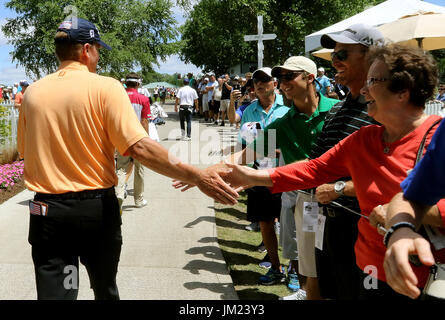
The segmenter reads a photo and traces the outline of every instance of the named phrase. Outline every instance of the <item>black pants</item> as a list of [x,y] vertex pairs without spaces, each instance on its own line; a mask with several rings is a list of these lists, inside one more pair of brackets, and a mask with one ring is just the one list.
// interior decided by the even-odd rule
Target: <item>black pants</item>
[[247,189],[247,215],[246,219],[251,222],[268,221],[272,221],[276,218],[280,218],[281,208],[281,193],[272,194],[268,187],[257,186]]
[[[370,275],[364,272],[357,267],[357,271],[360,278],[360,283],[359,300],[372,301],[395,301],[404,302],[402,301],[410,302],[413,300],[407,296],[400,294],[395,291],[385,282],[379,280],[375,278],[371,278]],[[420,297],[416,299],[420,301]]]
[[183,108],[181,105],[179,112],[180,123],[181,131],[182,136],[185,136],[185,120],[187,123],[187,137],[191,138],[191,118],[192,120],[191,112],[189,108]]
[[119,296],[116,279],[122,243],[121,227],[122,223],[117,199],[114,193],[89,199],[43,199],[37,194],[34,200],[45,202],[48,206],[47,216],[30,215],[29,242],[32,246],[32,257],[34,262],[37,292],[38,299],[72,300],[77,298],[79,283],[78,271],[79,261],[85,266],[88,272],[91,287],[97,300],[118,300]]
[[356,260],[354,248],[358,233],[357,223],[360,217],[336,208],[334,211],[335,217],[326,216],[325,227],[323,241],[323,250],[315,249],[316,265],[321,295],[324,299],[347,300],[355,300],[359,297],[360,283],[360,279],[357,270]]

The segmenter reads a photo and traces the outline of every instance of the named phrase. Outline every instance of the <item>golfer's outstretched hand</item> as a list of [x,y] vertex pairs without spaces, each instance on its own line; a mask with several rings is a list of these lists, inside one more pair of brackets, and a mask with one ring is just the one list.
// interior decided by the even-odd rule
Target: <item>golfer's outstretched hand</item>
[[[219,175],[221,176],[225,174],[228,170],[230,170],[226,165],[222,163],[218,163],[218,164],[213,165],[203,170],[210,173],[215,172]],[[172,182],[172,186],[176,189],[181,189],[181,193],[182,192],[186,191],[196,186],[195,184],[190,183],[174,179],[173,178]]]
[[218,172],[211,170],[201,170],[199,178],[197,181],[196,186],[205,194],[214,199],[218,202],[223,204],[232,205],[236,204],[239,197],[239,194],[227,183],[222,179]]

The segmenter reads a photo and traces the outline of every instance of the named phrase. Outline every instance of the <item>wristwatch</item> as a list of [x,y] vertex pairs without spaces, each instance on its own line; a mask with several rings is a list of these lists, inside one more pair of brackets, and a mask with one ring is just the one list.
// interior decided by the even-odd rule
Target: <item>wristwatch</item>
[[344,194],[344,191],[346,184],[344,181],[337,181],[334,185],[334,189],[335,193],[341,196],[345,195]]

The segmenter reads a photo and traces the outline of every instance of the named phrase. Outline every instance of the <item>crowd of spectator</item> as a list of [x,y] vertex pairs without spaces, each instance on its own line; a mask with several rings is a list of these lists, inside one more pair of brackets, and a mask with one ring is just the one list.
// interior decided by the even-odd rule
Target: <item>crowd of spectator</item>
[[[248,229],[261,231],[269,270],[257,280],[262,286],[286,282],[293,293],[282,300],[318,299],[353,300],[407,299],[400,287],[389,281],[395,277],[393,269],[391,279],[386,278],[383,266],[388,238],[400,227],[415,228],[407,223],[397,225],[386,219],[388,204],[400,190],[400,185],[427,147],[442,117],[424,113],[427,101],[445,100],[445,86],[440,85],[437,64],[429,54],[415,48],[386,44],[377,28],[357,23],[339,34],[326,34],[321,37],[321,46],[332,50],[332,63],[337,73],[331,79],[307,57],[292,57],[273,69],[265,67],[243,77],[209,74],[198,81],[197,89],[200,94],[199,112],[206,122],[224,126],[226,113],[231,124],[237,124],[240,128],[238,141],[244,150],[231,155],[213,169],[228,167],[231,171],[225,179],[235,188],[247,190],[247,219],[253,223]],[[428,213],[422,222],[426,230],[433,228],[434,240],[433,253],[442,261],[445,254],[445,212],[443,201],[438,201]],[[429,272],[427,266],[413,268],[418,280],[416,284],[421,289],[425,286]],[[279,245],[283,248],[284,257],[290,260],[288,268],[284,268],[277,254]],[[222,108],[225,87],[230,91],[228,107]],[[280,222],[280,243],[277,238],[276,221]],[[184,187],[184,183],[174,183],[176,188]]]

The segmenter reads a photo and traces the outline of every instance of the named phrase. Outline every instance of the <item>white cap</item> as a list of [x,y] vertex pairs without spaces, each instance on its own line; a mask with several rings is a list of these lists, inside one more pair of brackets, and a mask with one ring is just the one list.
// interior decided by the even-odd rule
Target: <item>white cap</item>
[[293,71],[305,71],[315,76],[317,72],[317,68],[315,63],[313,61],[306,57],[302,56],[294,56],[289,58],[288,58],[282,66],[277,66],[272,69],[272,74],[275,78],[276,77],[280,74],[280,70],[283,69]]
[[272,69],[268,67],[262,67],[264,68],[257,69],[257,70],[253,72],[252,78],[255,78],[255,75],[258,75],[259,73],[263,73],[270,77],[272,77]]
[[323,67],[319,67],[317,70],[321,72],[325,72],[325,69]]
[[256,127],[257,122],[247,122],[245,123],[244,123],[240,130],[240,135],[243,140],[245,140],[245,142],[249,144],[253,142],[257,136],[258,134]]
[[349,44],[361,44],[367,47],[374,45],[380,45],[384,43],[384,38],[381,32],[376,28],[372,26],[363,24],[354,24],[339,34],[327,34],[323,35],[320,39],[321,44],[324,48],[335,49],[336,43]]

